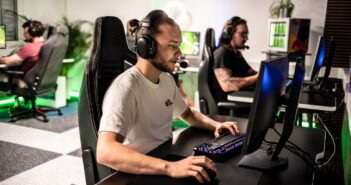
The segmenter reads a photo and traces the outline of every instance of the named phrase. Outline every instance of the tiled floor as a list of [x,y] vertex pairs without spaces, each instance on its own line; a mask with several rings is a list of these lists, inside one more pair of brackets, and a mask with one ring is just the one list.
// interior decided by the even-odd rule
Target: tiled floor
[[75,111],[69,109],[77,109],[76,103],[66,108],[64,108],[64,117],[50,116],[50,123],[45,123],[32,119],[14,123],[0,122],[0,185],[79,185],[84,185],[85,181],[83,165],[80,155],[80,142],[77,116]]
[[[83,165],[81,157],[79,131],[78,126],[77,107],[77,103],[73,103],[67,107],[62,109],[64,116],[51,115],[48,123],[41,122],[35,119],[20,120],[14,123],[8,123],[2,114],[0,121],[0,185],[85,185],[85,181]],[[185,128],[179,128],[174,131],[175,138]]]

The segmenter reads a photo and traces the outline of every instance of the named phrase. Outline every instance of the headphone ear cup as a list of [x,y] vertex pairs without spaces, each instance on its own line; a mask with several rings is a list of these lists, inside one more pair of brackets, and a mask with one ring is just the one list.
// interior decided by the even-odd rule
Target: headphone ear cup
[[154,57],[156,53],[156,43],[153,37],[146,35],[144,35],[138,39],[136,43],[136,47],[138,55],[145,59],[149,59]]
[[233,31],[232,27],[228,27],[227,29],[223,30],[222,34],[222,38],[227,41],[230,41],[232,37]]
[[37,35],[37,31],[35,27],[32,22],[29,24],[28,33],[31,35],[29,36],[36,37]]

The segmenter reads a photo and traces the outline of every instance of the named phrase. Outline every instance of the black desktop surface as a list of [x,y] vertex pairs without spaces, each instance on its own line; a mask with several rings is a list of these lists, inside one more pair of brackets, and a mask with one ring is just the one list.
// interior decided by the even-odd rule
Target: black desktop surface
[[[231,158],[223,161],[216,161],[217,171],[217,184],[222,185],[228,185],[237,184],[241,185],[262,184],[285,184],[289,185],[304,184],[312,184],[314,171],[299,157],[284,149],[283,148],[281,155],[289,158],[288,167],[280,171],[265,172],[239,167],[238,163],[243,156],[240,152],[235,153]],[[314,157],[318,154],[324,151],[325,135],[325,131],[319,129],[315,129],[295,127],[289,140],[296,144]],[[187,184],[197,184],[197,182],[192,179],[175,179],[165,176],[156,176],[134,175],[117,172],[97,184],[100,185],[107,185],[111,184],[118,185],[126,184],[131,185],[136,185],[149,184],[144,182],[171,182],[165,184],[174,184],[178,185]],[[180,133],[179,137],[172,146],[169,153],[181,156],[188,156],[193,154],[193,147],[206,141],[212,138],[214,133],[194,128],[188,128]],[[270,141],[277,141],[279,137],[274,131],[270,129],[267,134],[266,139]],[[247,119],[239,118],[235,118],[242,130],[246,132]],[[281,131],[282,125],[276,124],[277,131]],[[134,183],[141,183],[139,184],[132,184]]]

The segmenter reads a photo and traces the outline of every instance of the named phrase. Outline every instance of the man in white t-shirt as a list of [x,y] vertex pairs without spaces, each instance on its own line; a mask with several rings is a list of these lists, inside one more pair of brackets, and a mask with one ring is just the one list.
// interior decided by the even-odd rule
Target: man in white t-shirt
[[103,112],[100,124],[96,156],[98,162],[111,168],[128,173],[139,174],[167,175],[174,178],[195,177],[199,182],[210,181],[209,175],[206,172],[205,167],[215,171],[217,166],[211,160],[204,156],[191,156],[179,161],[172,162],[144,155],[152,150],[172,137],[172,118],[179,117],[183,119],[193,127],[201,128],[212,131],[217,137],[223,130],[228,130],[233,133],[239,131],[238,126],[233,122],[228,122],[220,123],[211,119],[194,109],[189,108],[184,102],[175,83],[170,73],[174,70],[176,63],[181,56],[181,52],[179,46],[182,41],[181,32],[179,26],[161,10],[154,10],[147,15],[142,21],[134,21],[135,24],[130,26],[131,35],[136,36],[136,44],[138,56],[137,64],[117,77],[110,86],[105,95],[103,105]]

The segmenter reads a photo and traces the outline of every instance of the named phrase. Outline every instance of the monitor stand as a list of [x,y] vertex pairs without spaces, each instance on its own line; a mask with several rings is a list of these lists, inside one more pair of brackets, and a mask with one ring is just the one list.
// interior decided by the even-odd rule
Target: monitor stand
[[333,91],[327,87],[326,86],[324,82],[320,80],[323,80],[319,78],[316,82],[312,83],[313,82],[307,83],[305,83],[303,88],[303,92],[307,93],[322,94],[329,94]]
[[270,155],[267,150],[259,149],[254,152],[250,154],[246,154],[238,163],[240,167],[244,167],[263,171],[276,170],[286,168],[288,164],[288,160],[286,157],[280,158],[282,157],[278,157],[278,159],[272,159],[273,149]]

